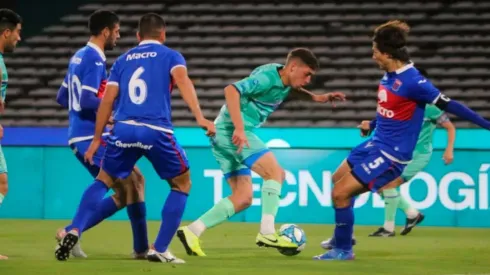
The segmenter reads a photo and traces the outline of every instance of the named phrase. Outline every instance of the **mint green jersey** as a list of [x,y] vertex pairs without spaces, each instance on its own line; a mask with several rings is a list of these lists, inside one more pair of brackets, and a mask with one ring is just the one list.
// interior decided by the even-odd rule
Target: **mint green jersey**
[[437,125],[449,120],[449,118],[445,115],[443,111],[433,105],[426,105],[423,122],[422,128],[414,151],[419,154],[427,154],[432,152],[433,146],[432,148],[433,136],[434,130],[436,129]]
[[[284,65],[273,63],[260,66],[254,69],[249,76],[233,84],[240,94],[240,105],[243,122],[246,129],[253,129],[261,126],[267,119],[279,106],[288,95],[292,88],[284,85],[278,72]],[[233,124],[226,104],[222,106],[218,116],[215,121],[216,127],[227,128],[233,128]]]
[[8,77],[7,70],[3,57],[2,53],[0,53],[0,63],[1,79],[0,94],[3,101],[5,101],[7,87],[8,81]]

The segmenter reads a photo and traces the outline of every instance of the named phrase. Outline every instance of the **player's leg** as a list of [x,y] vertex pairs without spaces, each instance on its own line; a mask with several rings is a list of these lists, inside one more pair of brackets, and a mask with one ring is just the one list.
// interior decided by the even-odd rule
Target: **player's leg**
[[[384,216],[384,225],[377,230],[368,236],[375,237],[395,237],[395,224],[396,212],[398,208],[398,205],[400,201],[400,195],[396,187],[394,188],[387,188],[383,189],[380,193],[381,193],[385,203]],[[396,186],[400,185],[403,181],[401,176],[388,185],[392,186]]]
[[188,161],[184,151],[177,142],[173,135],[149,129],[145,134],[147,140],[151,140],[152,148],[145,151],[145,155],[152,164],[155,170],[161,179],[166,179],[171,188],[170,192],[166,199],[161,212],[162,222],[156,239],[147,255],[148,261],[179,264],[186,262],[178,258],[168,251],[168,247],[180,224],[185,208],[188,196],[191,186],[191,181]]
[[[3,201],[8,192],[8,184],[7,167],[5,158],[1,146],[0,147],[0,208]],[[8,258],[7,256],[1,255],[0,256],[0,260],[7,260]]]
[[371,148],[365,159],[358,162],[350,162],[353,166],[352,171],[341,179],[334,187],[332,194],[332,199],[335,211],[335,221],[336,225],[334,234],[336,241],[336,247],[324,254],[313,258],[317,260],[349,260],[354,259],[354,254],[352,250],[352,237],[354,221],[354,212],[350,202],[352,198],[369,190],[375,192],[396,178],[400,176],[404,166],[393,162],[385,157],[377,148]]

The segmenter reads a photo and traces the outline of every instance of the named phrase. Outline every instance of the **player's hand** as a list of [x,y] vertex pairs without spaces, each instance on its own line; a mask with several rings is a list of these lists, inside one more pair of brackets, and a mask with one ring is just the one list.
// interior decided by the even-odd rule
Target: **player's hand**
[[362,123],[358,125],[357,128],[359,128],[361,132],[361,137],[367,137],[369,134],[371,130],[370,127],[370,122],[369,120],[365,120],[361,122]]
[[1,98],[0,100],[0,113],[3,114],[5,109],[5,103]]
[[320,95],[315,95],[313,98],[314,101],[317,102],[323,103],[327,102],[331,102],[334,108],[335,106],[336,108],[336,102],[340,101],[344,101],[346,100],[346,96],[344,93],[340,92],[330,92],[332,93],[327,93]]
[[84,156],[84,160],[94,166],[93,157],[95,153],[98,149],[101,143],[101,142],[100,138],[94,138],[91,143],[89,147]]
[[0,139],[2,139],[4,134],[4,131],[2,126],[0,124]]
[[238,153],[240,153],[245,145],[248,149],[249,147],[248,141],[246,137],[245,132],[243,129],[239,130],[240,129],[235,129],[233,133],[232,140],[233,144],[238,147],[237,152]]
[[111,117],[109,119],[106,127],[110,130],[112,130],[114,126],[114,120],[113,116],[109,116]]
[[216,133],[216,129],[214,123],[211,121],[206,119],[202,119],[198,121],[197,120],[198,125],[203,129],[206,130],[206,136],[208,136],[210,137],[215,135]]
[[443,155],[443,159],[445,164],[447,165],[452,163],[454,158],[453,151],[451,150],[446,150]]

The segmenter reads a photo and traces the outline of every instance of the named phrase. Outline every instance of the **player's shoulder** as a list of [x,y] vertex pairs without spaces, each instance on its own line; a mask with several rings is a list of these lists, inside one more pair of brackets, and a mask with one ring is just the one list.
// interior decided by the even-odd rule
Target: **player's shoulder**
[[251,72],[250,76],[260,80],[266,84],[271,85],[277,81],[280,77],[279,72],[278,70],[282,68],[284,65],[276,63],[269,63],[257,67]]

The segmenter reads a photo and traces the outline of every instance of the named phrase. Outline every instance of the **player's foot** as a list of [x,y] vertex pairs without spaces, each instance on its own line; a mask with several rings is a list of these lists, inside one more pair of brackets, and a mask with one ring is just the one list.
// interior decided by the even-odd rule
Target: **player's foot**
[[191,256],[206,256],[206,255],[203,251],[200,245],[200,241],[197,235],[196,235],[191,231],[189,230],[187,226],[185,226],[178,229],[177,234],[178,237],[182,243],[185,249],[187,254]]
[[171,252],[167,250],[167,251],[162,253],[158,252],[152,248],[153,249],[150,249],[147,255],[147,257],[148,261],[153,262],[169,263],[176,264],[183,264],[186,262],[185,261],[174,256]]
[[143,252],[141,253],[137,253],[133,251],[131,254],[131,256],[133,259],[140,260],[145,260],[147,259],[148,251]]
[[[86,258],[88,257],[86,253],[82,250],[80,241],[78,241],[71,251],[71,255],[76,258]],[[58,242],[60,242],[64,237],[67,233],[65,229],[64,228],[60,228],[57,232],[56,237],[55,237]]]
[[355,255],[352,250],[345,250],[334,248],[323,254],[319,255],[313,257],[314,260],[353,260],[355,259]]
[[406,224],[404,228],[400,234],[402,235],[406,235],[411,232],[412,229],[417,225],[423,221],[425,217],[422,213],[419,213],[415,218],[411,219],[407,218],[406,220]]
[[76,230],[71,230],[62,238],[56,248],[55,253],[55,257],[60,261],[64,261],[68,259],[72,250],[77,243],[79,239],[78,231]]
[[[326,250],[330,250],[336,247],[336,242],[335,238],[330,238],[326,240],[321,242],[321,247]],[[353,246],[356,245],[357,242],[354,236],[352,239],[352,244]]]
[[297,249],[298,245],[291,242],[285,238],[281,237],[277,233],[264,235],[265,234],[258,233],[257,237],[256,238],[256,244],[260,247],[267,247],[291,249]]
[[371,237],[393,237],[395,236],[395,232],[391,232],[387,230],[383,227],[380,227],[378,230],[369,235]]
[[8,260],[8,257],[3,255],[0,255],[0,260]]

